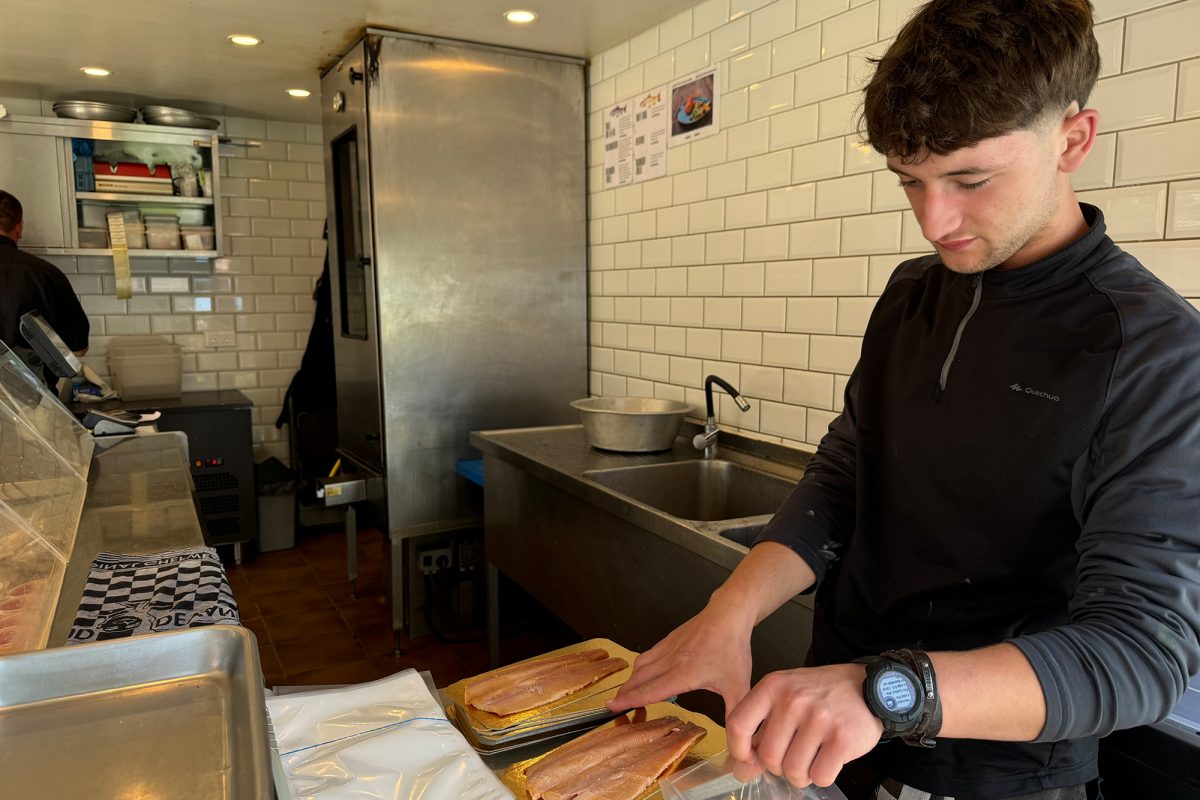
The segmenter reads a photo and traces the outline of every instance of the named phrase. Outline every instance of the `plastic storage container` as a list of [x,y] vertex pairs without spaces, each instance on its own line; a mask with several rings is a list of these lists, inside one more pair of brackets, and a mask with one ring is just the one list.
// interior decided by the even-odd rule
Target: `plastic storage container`
[[154,250],[180,250],[180,228],[178,216],[156,216],[146,215],[145,220],[145,229],[147,249]]
[[215,250],[215,231],[213,226],[188,226],[180,225],[180,234],[184,250],[209,251]]
[[106,249],[110,246],[108,234],[107,230],[103,228],[88,228],[82,227],[78,229],[79,247],[86,249]]
[[[128,250],[145,249],[145,229],[140,210],[123,210],[110,207],[93,206],[90,212],[88,204],[82,204],[81,218],[85,227],[103,227],[107,235],[109,226],[109,219],[119,215],[124,223]],[[94,209],[105,211],[98,225],[94,224],[98,214]]]
[[109,343],[107,356],[109,371],[113,378],[113,383],[123,399],[131,400],[181,397],[182,347],[159,336],[130,336],[113,338]]

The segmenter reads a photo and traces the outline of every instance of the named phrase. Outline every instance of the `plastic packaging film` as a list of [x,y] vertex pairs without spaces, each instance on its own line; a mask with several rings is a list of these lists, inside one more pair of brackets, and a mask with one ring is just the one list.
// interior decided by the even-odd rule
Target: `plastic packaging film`
[[733,776],[727,751],[723,751],[709,759],[659,781],[664,800],[846,800],[845,796],[835,785],[827,788],[813,786],[801,788],[793,786],[784,779],[765,772],[746,783]]
[[291,793],[299,800],[317,800],[413,797],[476,800],[513,797],[446,717],[418,672],[408,669],[379,681],[338,689],[284,695],[267,699],[268,710]]

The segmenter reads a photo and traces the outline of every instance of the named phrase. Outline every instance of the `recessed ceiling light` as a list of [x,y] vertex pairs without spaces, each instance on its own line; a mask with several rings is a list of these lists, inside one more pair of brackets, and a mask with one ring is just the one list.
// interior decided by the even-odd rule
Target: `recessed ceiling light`
[[227,37],[233,44],[244,46],[255,46],[261,44],[261,39],[251,35],[243,34],[235,34]]
[[111,71],[110,70],[98,67],[83,67],[80,71],[87,75],[98,77],[105,77],[111,75]]
[[533,22],[537,17],[537,13],[527,10],[511,10],[504,13],[505,18],[510,22],[518,24],[527,24]]
[[309,90],[297,88],[287,89],[287,94],[293,97],[302,98],[308,97],[312,94]]

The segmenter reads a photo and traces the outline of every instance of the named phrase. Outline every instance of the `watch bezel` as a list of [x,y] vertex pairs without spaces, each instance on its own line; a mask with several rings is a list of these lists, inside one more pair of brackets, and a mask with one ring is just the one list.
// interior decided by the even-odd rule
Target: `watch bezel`
[[[926,701],[924,683],[914,670],[899,661],[880,657],[868,661],[866,678],[863,685],[863,693],[864,699],[872,713],[884,723],[885,734],[889,736],[901,736],[916,728],[925,710]],[[901,713],[888,709],[879,701],[876,686],[880,676],[887,672],[896,672],[910,682],[915,699],[915,703],[910,711]]]

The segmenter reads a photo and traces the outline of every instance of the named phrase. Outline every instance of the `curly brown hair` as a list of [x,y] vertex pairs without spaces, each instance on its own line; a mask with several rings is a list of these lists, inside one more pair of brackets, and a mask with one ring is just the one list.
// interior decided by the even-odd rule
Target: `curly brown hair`
[[930,0],[903,27],[884,55],[875,61],[876,70],[864,90],[863,120],[866,140],[877,152],[912,162],[923,150],[942,156],[986,139],[1034,126],[1049,113],[1060,113],[1076,100],[1083,108],[1101,70],[1098,46],[1092,30],[1092,6],[1090,0]]
[[0,190],[0,232],[12,232],[23,220],[23,210],[21,204],[17,198],[7,192]]

